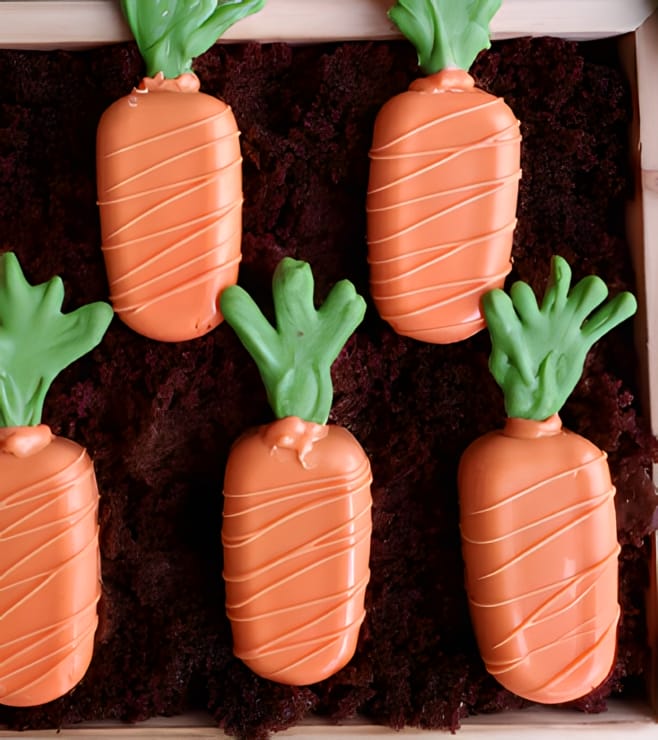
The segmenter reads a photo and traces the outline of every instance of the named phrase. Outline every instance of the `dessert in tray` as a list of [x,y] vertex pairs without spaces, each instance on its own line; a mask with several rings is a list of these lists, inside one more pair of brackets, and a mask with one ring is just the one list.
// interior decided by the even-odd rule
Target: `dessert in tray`
[[465,339],[484,328],[481,301],[485,292],[501,287],[511,269],[510,256],[515,225],[520,162],[520,123],[504,99],[478,88],[468,71],[478,53],[489,46],[489,22],[500,6],[500,0],[479,0],[469,3],[456,3],[445,0],[411,0],[393,3],[388,15],[416,49],[422,75],[412,81],[408,90],[390,99],[378,114],[374,127],[367,198],[367,215],[371,294],[381,316],[399,333],[427,342],[448,343]]
[[[372,467],[372,534],[364,616],[353,658],[335,674],[317,683],[292,686],[260,677],[235,654],[223,580],[222,489],[230,448],[245,430],[271,423],[272,413],[256,367],[227,321],[192,341],[162,342],[142,336],[120,321],[113,321],[100,345],[55,378],[44,406],[43,423],[88,449],[98,478],[102,588],[93,659],[78,686],[58,700],[31,708],[0,707],[0,721],[12,727],[46,727],[88,719],[133,720],[203,708],[228,732],[253,738],[294,723],[314,711],[339,720],[357,713],[390,726],[456,727],[464,715],[525,704],[486,672],[469,615],[460,539],[457,476],[459,458],[476,438],[505,424],[503,396],[487,369],[492,345],[486,331],[444,346],[401,336],[379,317],[369,293],[365,211],[374,121],[380,108],[419,76],[415,50],[407,43],[355,43],[312,46],[263,45],[216,46],[194,64],[204,92],[230,104],[241,132],[244,202],[240,285],[273,323],[272,274],[285,257],[310,263],[315,280],[315,305],[319,307],[337,282],[347,278],[367,301],[366,315],[332,365],[333,404],[327,421],[349,430],[365,450]],[[500,41],[474,61],[469,73],[481,89],[504,99],[521,122],[523,144],[511,281],[521,279],[542,295],[555,253],[570,263],[575,284],[588,275],[599,274],[613,297],[633,288],[633,275],[624,235],[623,208],[629,185],[626,146],[629,99],[613,41],[583,45],[552,39]],[[16,252],[31,285],[61,274],[66,288],[64,313],[109,297],[96,198],[95,135],[102,112],[143,78],[143,63],[135,44],[73,52],[0,52],[0,122],[5,132],[0,153],[0,242],[3,250]],[[600,710],[611,693],[639,691],[646,655],[644,600],[649,558],[647,537],[656,524],[656,497],[648,470],[656,448],[638,408],[631,322],[625,321],[597,343],[587,356],[582,376],[560,413],[563,424],[607,453],[615,496],[619,558],[619,624],[612,672],[597,689],[574,702],[576,709]]]
[[636,299],[625,290],[603,305],[609,291],[597,275],[586,276],[571,288],[571,270],[563,257],[553,257],[549,282],[540,304],[526,282],[518,281],[511,286],[509,296],[499,289],[484,294],[482,305],[492,342],[490,370],[503,391],[507,418],[504,429],[488,433],[477,439],[464,451],[459,464],[460,526],[471,617],[486,669],[506,687],[525,698],[552,704],[578,699],[600,686],[610,673],[615,654],[619,606],[617,602],[619,545],[617,541],[614,494],[605,452],[562,426],[559,412],[579,378],[587,352],[596,341],[636,311]]
[[221,310],[257,364],[277,419],[243,434],[230,450],[224,481],[223,542],[227,614],[232,626],[235,653],[260,676],[291,685],[313,684],[336,673],[352,658],[363,618],[371,535],[371,466],[363,449],[350,432],[337,424],[327,425],[332,397],[330,366],[355,328],[363,320],[366,304],[348,280],[337,281],[319,310],[313,308],[314,282],[309,264],[285,257],[275,269],[272,286],[276,322],[272,326],[242,287],[230,286],[221,295]]
[[97,175],[102,243],[114,311],[135,331],[160,341],[177,341],[199,337],[219,325],[221,318],[217,297],[224,287],[236,283],[240,261],[242,185],[239,133],[231,108],[219,98],[200,92],[200,81],[192,70],[193,57],[205,52],[237,20],[261,9],[265,0],[239,0],[229,3],[145,3],[138,0],[123,0],[122,7],[145,61],[146,74],[139,84],[109,107],[99,123],[97,142]]
[[0,254],[0,336],[2,343],[2,383],[0,387],[0,461],[1,479],[0,556],[2,579],[0,614],[2,645],[0,656],[0,703],[12,706],[32,706],[49,702],[70,691],[83,676],[91,659],[97,622],[97,606],[101,589],[100,556],[98,544],[98,493],[92,462],[84,449],[71,440],[53,435],[48,425],[40,423],[45,394],[57,372],[98,344],[114,315],[109,305],[99,301],[64,315],[61,310],[65,289],[56,277],[36,287],[27,282],[14,253]]

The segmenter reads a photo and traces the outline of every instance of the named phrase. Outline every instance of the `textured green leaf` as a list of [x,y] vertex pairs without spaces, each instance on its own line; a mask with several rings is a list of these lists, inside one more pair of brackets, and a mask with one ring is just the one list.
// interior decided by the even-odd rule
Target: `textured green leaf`
[[586,276],[570,290],[571,270],[564,258],[555,255],[551,263],[551,276],[540,307],[529,285],[520,281],[513,284],[508,295],[498,288],[483,297],[483,307],[492,343],[489,365],[491,372],[503,391],[507,416],[538,420],[544,420],[560,410],[580,378],[587,353],[597,340],[620,323],[634,314],[638,304],[630,292],[622,292],[602,306],[609,292],[605,284],[598,276]]
[[489,26],[491,20],[501,6],[502,0],[398,0],[388,13],[389,17],[397,26],[401,32],[417,49],[419,64],[425,73],[429,74],[451,67],[457,67],[467,71],[480,51],[490,47]]
[[355,290],[351,282],[343,280],[335,284],[321,307],[316,311],[313,300],[314,283],[310,266],[304,262],[285,257],[276,268],[272,284],[276,326],[272,326],[249,295],[240,286],[232,286],[223,291],[220,302],[222,312],[227,323],[233,327],[241,341],[256,363],[265,386],[270,404],[277,418],[294,416],[320,424],[326,423],[331,407],[333,392],[330,368],[347,340],[362,320],[365,312],[365,301]]
[[25,278],[15,254],[6,252],[0,256],[0,426],[29,425],[39,423],[45,395],[53,379],[61,370],[90,350],[100,342],[113,316],[113,311],[109,304],[101,302],[89,304],[66,314],[60,312],[65,292],[61,279],[57,277],[38,285],[30,285]]
[[184,2],[177,0],[121,0],[122,9],[146,64],[148,76],[154,76],[161,71],[169,79],[191,71],[194,58],[204,53],[223,35],[228,28],[241,19],[264,8],[265,0],[191,0]]

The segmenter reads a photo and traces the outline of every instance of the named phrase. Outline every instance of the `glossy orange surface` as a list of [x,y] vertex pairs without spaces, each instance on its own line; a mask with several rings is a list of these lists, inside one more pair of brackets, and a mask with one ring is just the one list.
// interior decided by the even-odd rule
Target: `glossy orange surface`
[[353,655],[364,614],[364,594],[368,582],[371,523],[370,464],[360,445],[348,431],[338,426],[307,423],[296,417],[289,417],[251,431],[237,441],[230,454],[224,482],[224,516],[222,533],[227,614],[231,622],[235,654],[260,676],[291,685],[309,684],[327,678],[346,664]]
[[505,687],[524,698],[544,703],[564,702],[582,697],[606,679],[614,661],[619,607],[617,602],[618,552],[613,488],[605,453],[582,437],[563,429],[557,414],[544,422],[509,418],[504,430],[493,432],[475,441],[464,453],[459,466],[459,488],[462,544],[470,609],[480,651],[488,671]]
[[451,69],[414,81],[408,90],[387,102],[379,112],[374,129],[367,200],[367,228],[371,294],[380,314],[400,334],[433,343],[448,343],[463,340],[485,327],[480,301],[485,292],[502,285],[511,268],[510,260],[520,174],[520,137],[518,120],[504,101],[475,87],[471,76],[460,70]]
[[48,427],[16,427],[1,430],[0,441],[0,703],[13,706],[33,706],[56,699],[74,687],[86,672],[92,656],[97,619],[97,603],[100,596],[100,574],[97,519],[98,493],[92,463],[85,451],[72,441],[52,436]]
[[97,134],[97,184],[104,257],[114,310],[126,324],[144,336],[163,341],[180,341],[204,335],[222,321],[217,298],[225,286],[236,283],[241,255],[242,183],[239,134],[231,108],[217,98],[198,92],[198,80],[192,75],[183,75],[176,80],[146,79],[144,89],[138,89],[114,103],[102,116]]

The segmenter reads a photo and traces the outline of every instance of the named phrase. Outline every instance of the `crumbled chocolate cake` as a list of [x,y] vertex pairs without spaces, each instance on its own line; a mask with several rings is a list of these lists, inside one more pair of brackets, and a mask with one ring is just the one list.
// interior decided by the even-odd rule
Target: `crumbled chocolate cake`
[[[502,394],[487,371],[489,341],[486,331],[458,345],[434,346],[396,336],[370,306],[365,320],[334,365],[335,399],[331,420],[343,424],[360,440],[373,463],[374,530],[366,617],[356,655],[347,667],[319,685],[294,689],[257,678],[232,655],[230,630],[223,608],[221,528],[223,470],[231,442],[248,427],[272,418],[256,368],[226,324],[199,340],[178,344],[157,343],[138,336],[115,319],[101,346],[59,375],[48,397],[43,418],[57,432],[85,445],[94,459],[99,483],[103,589],[95,656],[85,679],[68,696],[35,709],[0,708],[0,722],[15,728],[40,728],[102,718],[130,721],[206,708],[227,733],[256,739],[295,723],[313,711],[337,721],[361,713],[370,721],[395,727],[454,728],[469,714],[520,706],[523,702],[501,688],[483,669],[471,630],[463,584],[455,477],[459,455],[476,436],[503,424]],[[205,92],[221,96],[233,107],[242,134],[245,204],[241,284],[268,307],[273,268],[285,254],[310,261],[320,300],[337,279],[349,277],[368,298],[364,210],[370,134],[378,108],[419,74],[412,48],[406,43],[353,43],[307,47],[241,45],[217,46],[195,65]],[[505,97],[523,124],[523,167],[512,275],[543,291],[551,254],[560,253],[572,264],[575,279],[595,271],[616,291],[633,287],[633,273],[624,236],[624,200],[630,189],[626,144],[631,102],[612,42],[584,44],[548,39],[501,41],[480,56],[472,71],[480,86]],[[95,129],[102,110],[137,83],[143,70],[135,45],[124,45],[76,52],[0,51],[0,250],[15,250],[31,283],[62,275],[67,291],[65,310],[107,296],[95,194]],[[627,322],[598,344],[588,358],[584,375],[563,412],[564,424],[606,449],[617,490],[622,606],[617,663],[607,683],[576,704],[585,711],[600,711],[612,692],[631,691],[641,680],[646,652],[643,598],[648,575],[648,535],[658,524],[655,493],[648,470],[657,449],[638,410],[631,322]]]

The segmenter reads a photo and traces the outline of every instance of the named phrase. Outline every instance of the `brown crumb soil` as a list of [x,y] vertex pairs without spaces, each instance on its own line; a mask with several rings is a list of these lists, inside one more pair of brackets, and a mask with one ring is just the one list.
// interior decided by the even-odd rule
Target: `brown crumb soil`
[[[471,631],[462,579],[455,473],[460,453],[475,437],[503,423],[502,395],[487,371],[489,340],[485,332],[455,346],[431,346],[396,336],[378,317],[370,302],[366,318],[334,366],[335,404],[330,420],[348,426],[370,455],[373,467],[374,526],[366,618],[355,657],[347,667],[321,684],[296,689],[258,679],[232,655],[230,631],[223,609],[221,525],[223,471],[230,443],[247,427],[271,418],[257,371],[227,325],[192,343],[162,344],[139,337],[115,319],[101,346],[59,375],[49,395],[43,419],[57,432],[83,443],[94,458],[100,490],[103,596],[95,656],[85,679],[68,696],[36,709],[0,708],[0,722],[15,728],[42,728],[101,718],[129,721],[205,708],[229,734],[256,739],[295,723],[313,711],[337,721],[359,713],[385,725],[456,728],[463,716],[522,705],[484,672]],[[241,284],[268,307],[271,272],[285,254],[311,262],[319,300],[339,278],[348,278],[368,298],[364,208],[370,135],[377,109],[418,74],[414,54],[404,43],[351,43],[308,47],[241,45],[218,46],[197,61],[203,91],[223,97],[233,108],[242,133],[245,197]],[[623,203],[630,190],[626,143],[630,99],[612,43],[582,45],[550,39],[500,41],[477,60],[472,72],[481,86],[505,97],[521,121],[524,144],[513,275],[543,290],[551,254],[560,253],[572,264],[575,278],[597,272],[616,292],[634,285],[625,237]],[[95,129],[102,110],[138,82],[143,67],[133,44],[76,52],[0,51],[0,249],[16,251],[32,283],[61,274],[67,290],[65,310],[108,295],[100,249],[94,166]],[[656,496],[647,470],[656,448],[639,413],[630,321],[592,350],[582,379],[562,413],[565,424],[607,450],[617,490],[622,608],[617,662],[608,682],[577,706],[586,711],[601,711],[608,695],[641,682],[646,650],[643,600],[648,568],[647,536],[656,526]]]

